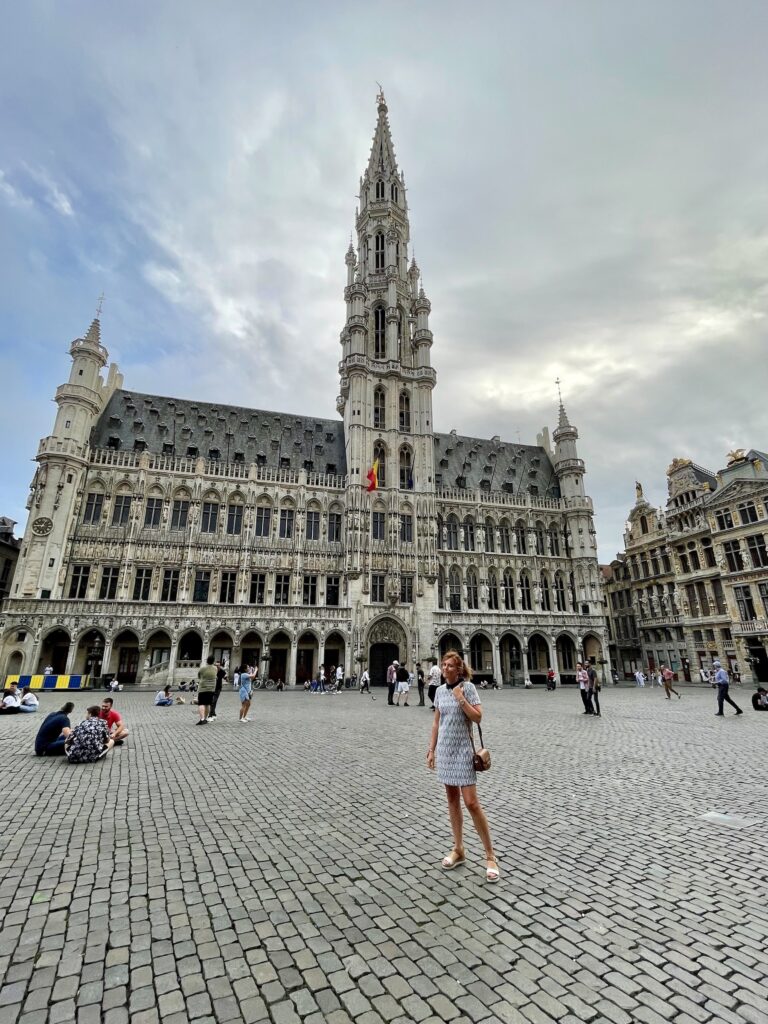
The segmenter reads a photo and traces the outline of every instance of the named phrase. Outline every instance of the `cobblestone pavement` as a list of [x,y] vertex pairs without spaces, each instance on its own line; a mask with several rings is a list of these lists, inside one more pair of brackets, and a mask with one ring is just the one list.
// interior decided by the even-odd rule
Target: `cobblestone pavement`
[[[493,1022],[642,1023],[768,1022],[765,793],[766,716],[752,713],[747,689],[734,691],[746,714],[717,719],[712,691],[694,688],[670,703],[659,690],[606,689],[602,719],[584,718],[576,691],[486,693],[484,734],[495,763],[480,785],[503,871],[499,885],[485,884],[481,847],[470,831],[467,867],[443,874],[438,861],[451,845],[442,789],[423,764],[431,715],[425,707],[390,708],[380,690],[376,702],[351,691],[339,696],[256,693],[250,726],[236,723],[236,695],[224,693],[217,723],[198,729],[191,706],[155,709],[150,692],[120,695],[117,702],[132,730],[129,742],[95,766],[78,766],[31,756],[31,741],[43,715],[0,718],[0,762],[3,772],[0,904],[0,1024],[228,1022]],[[761,821],[738,828],[700,818],[712,810]],[[46,712],[67,697],[44,695]],[[78,694],[76,719],[89,701]]]

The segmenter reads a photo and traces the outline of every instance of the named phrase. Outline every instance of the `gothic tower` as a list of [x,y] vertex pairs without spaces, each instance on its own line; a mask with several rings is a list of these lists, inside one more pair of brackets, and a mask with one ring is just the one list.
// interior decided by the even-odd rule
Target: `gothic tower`
[[[341,334],[340,393],[337,406],[344,419],[348,479],[347,576],[354,620],[364,622],[366,606],[389,605],[389,613],[408,625],[412,635],[425,633],[416,619],[427,619],[434,604],[436,578],[434,440],[432,393],[437,378],[431,364],[432,333],[429,328],[430,304],[421,286],[418,267],[409,254],[410,232],[404,174],[398,170],[383,94],[379,94],[377,123],[368,165],[360,181],[356,223],[357,247],[351,241],[347,252],[346,323]],[[375,463],[378,468],[378,488],[367,493],[367,475]],[[369,612],[374,618],[384,610],[373,606]],[[401,649],[400,658],[410,658],[413,652]]]
[[367,471],[378,459],[380,487],[425,492],[434,489],[432,394],[436,378],[429,359],[433,336],[429,328],[430,303],[419,284],[419,271],[414,259],[408,262],[409,224],[404,175],[397,168],[384,95],[378,95],[378,119],[367,169],[360,181],[360,205],[356,218],[357,254],[351,242],[347,254],[346,323],[342,333],[341,390],[338,406],[344,417],[347,448],[347,469],[353,483],[365,484]]
[[58,408],[52,433],[40,442],[37,458],[38,464],[27,505],[30,511],[17,575],[18,597],[56,598],[61,596],[66,568],[66,548],[70,527],[79,505],[82,482],[88,466],[90,432],[112,392],[122,386],[122,378],[114,364],[110,366],[106,384],[100,374],[108,361],[108,354],[100,339],[100,321],[94,318],[85,337],[74,340],[69,348],[72,362],[68,381],[57,388],[55,398]]

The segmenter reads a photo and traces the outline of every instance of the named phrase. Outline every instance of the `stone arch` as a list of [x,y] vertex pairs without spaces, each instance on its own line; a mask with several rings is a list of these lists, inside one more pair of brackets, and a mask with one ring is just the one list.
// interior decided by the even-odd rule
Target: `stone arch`
[[328,673],[335,666],[341,666],[346,676],[346,663],[347,643],[346,639],[341,630],[335,628],[326,636],[324,646],[324,659]]
[[262,667],[261,662],[262,652],[264,648],[264,638],[258,630],[250,628],[246,631],[241,638],[240,645],[240,663],[246,666],[250,666],[254,668],[260,673]]
[[118,630],[112,641],[112,648],[109,660],[102,668],[103,674],[114,674],[121,684],[131,684],[135,683],[139,667],[140,638],[137,630],[127,627]]
[[465,650],[465,645],[463,639],[452,627],[443,631],[438,637],[438,648],[441,660],[447,651],[452,650],[457,650],[463,657]]
[[19,675],[23,674],[24,658],[24,653],[17,649],[10,651],[6,659],[5,670],[5,675]]
[[581,645],[584,657],[594,665],[599,665],[601,660],[604,656],[603,651],[603,642],[601,637],[595,632],[590,630],[583,634]]
[[142,646],[146,651],[147,667],[152,667],[170,661],[173,644],[172,637],[168,629],[161,626],[148,630]]
[[555,643],[561,683],[575,683],[576,662],[579,658],[577,637],[570,630],[563,630],[557,635]]
[[54,674],[65,674],[72,640],[69,630],[60,625],[55,625],[48,628],[43,636],[40,649],[40,655],[38,661],[38,670],[42,671],[45,667],[51,667]]
[[72,667],[72,674],[79,675],[89,675],[96,678],[102,676],[103,666],[103,659],[105,648],[105,634],[103,630],[97,627],[91,626],[82,631],[73,641],[76,648],[75,658]]
[[310,681],[315,678],[319,671],[319,639],[314,629],[305,629],[300,635],[297,642],[296,677],[296,685],[303,685],[306,681]]
[[532,683],[542,683],[546,682],[547,671],[551,664],[550,644],[542,632],[536,631],[529,635],[527,645],[527,658],[528,676]]
[[201,632],[195,628],[187,628],[180,636],[177,645],[177,653],[178,663],[180,667],[194,667],[198,666],[202,660],[203,646],[203,637]]
[[469,663],[474,673],[487,678],[493,674],[493,642],[489,633],[484,630],[477,630],[471,636],[469,642]]
[[502,680],[514,686],[524,681],[523,656],[523,645],[521,636],[515,631],[507,629],[500,637],[499,646]]
[[273,631],[268,640],[269,650],[268,659],[265,666],[268,677],[276,681],[280,679],[284,682],[291,680],[287,680],[288,660],[292,642],[290,635],[284,627]]

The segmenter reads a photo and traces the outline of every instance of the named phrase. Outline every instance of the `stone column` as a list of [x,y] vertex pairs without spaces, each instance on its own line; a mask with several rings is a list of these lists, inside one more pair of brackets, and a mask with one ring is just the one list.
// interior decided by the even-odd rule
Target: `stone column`
[[298,639],[294,638],[291,643],[288,662],[287,673],[287,677],[285,681],[286,686],[294,687],[296,685],[297,663],[298,643]]
[[101,672],[102,676],[110,672],[110,663],[112,655],[113,641],[112,639],[105,639],[105,644],[102,659],[102,665]]
[[493,674],[495,679],[499,686],[503,686],[503,682],[501,668],[500,645],[500,641],[496,640],[492,640],[491,644],[492,650],[492,658]]
[[135,685],[140,686],[145,669],[145,663],[147,656],[147,650],[146,646],[140,646],[138,653],[138,661]]
[[73,673],[75,661],[78,653],[79,644],[73,640],[70,644],[65,669],[65,675],[70,675]]
[[178,653],[178,643],[172,639],[168,666],[166,683],[173,685],[174,679],[174,675]]

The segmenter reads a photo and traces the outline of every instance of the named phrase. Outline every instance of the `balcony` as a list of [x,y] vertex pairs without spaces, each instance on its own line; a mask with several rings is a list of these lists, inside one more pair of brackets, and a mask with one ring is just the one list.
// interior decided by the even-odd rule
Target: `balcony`
[[732,633],[737,636],[749,636],[756,637],[762,635],[768,637],[768,620],[764,619],[755,619],[747,621],[731,623]]

